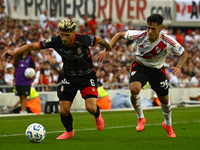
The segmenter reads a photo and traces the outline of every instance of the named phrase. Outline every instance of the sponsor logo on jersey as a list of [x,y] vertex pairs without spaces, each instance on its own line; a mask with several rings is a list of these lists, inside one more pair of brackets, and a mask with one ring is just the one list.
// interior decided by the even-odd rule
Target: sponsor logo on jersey
[[46,42],[50,42],[51,41],[51,37],[50,39],[47,39]]
[[131,74],[132,77],[136,72],[137,71],[132,71]]
[[59,86],[63,84],[70,84],[70,82],[68,82],[65,78],[56,85]]
[[79,47],[77,50],[78,55],[79,54],[83,53],[82,52],[82,51]]

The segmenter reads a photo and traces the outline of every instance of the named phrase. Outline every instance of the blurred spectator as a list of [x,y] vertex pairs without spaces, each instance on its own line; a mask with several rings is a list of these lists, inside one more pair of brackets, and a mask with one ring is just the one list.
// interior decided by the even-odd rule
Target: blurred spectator
[[112,23],[112,18],[109,18],[108,21],[108,25],[106,33],[109,33],[111,36],[112,37],[115,35],[116,31],[115,27]]
[[56,10],[52,9],[50,11],[50,17],[49,18],[50,24],[53,28],[57,28],[57,19],[55,15],[56,15],[55,11]]
[[[122,66],[121,73],[121,75],[119,77],[121,83],[124,84],[129,84],[129,71],[126,66]],[[122,86],[125,88],[128,88],[127,85]]]
[[187,32],[187,36],[186,34],[184,41],[185,39],[185,47],[192,48],[194,43],[194,37],[193,32],[190,28]]
[[50,72],[51,74],[50,66],[50,62],[49,61],[45,61],[44,64],[44,69],[43,67],[40,71],[39,83],[40,85],[44,85],[44,89],[47,90],[48,90],[48,87],[45,87],[49,84]]
[[116,23],[116,27],[117,33],[123,31],[124,27],[124,24],[122,18],[121,19],[120,17],[119,22]]
[[166,33],[167,35],[169,30],[168,28],[168,24],[163,24],[163,27],[162,32]]
[[1,4],[0,7],[0,19],[3,20],[5,19],[6,15],[5,9],[5,5],[3,4]]
[[[6,73],[4,79],[6,83],[6,85],[8,85],[13,86],[13,82],[14,78],[13,71],[14,68],[12,64],[8,63],[6,67],[7,72]],[[7,91],[8,92],[12,92],[12,89],[14,88],[7,88],[6,92]]]
[[44,10],[42,14],[40,16],[40,24],[43,30],[47,30],[47,32],[50,28],[50,21],[48,17],[48,13],[47,10]]
[[177,33],[175,34],[177,42],[182,46],[184,46],[184,35],[181,31],[181,29],[179,29],[175,32]]
[[198,47],[199,50],[200,48],[200,33],[199,29],[197,29],[195,30],[194,41],[194,47]]
[[124,30],[134,30],[137,29],[133,26],[131,21],[128,21],[127,25],[124,27]]
[[195,74],[196,75],[192,77],[190,81],[191,86],[194,87],[199,87],[200,83],[199,85],[200,79],[200,72],[196,72]]
[[92,34],[95,35],[96,33],[97,28],[98,28],[97,24],[96,17],[94,14],[92,17],[88,22],[88,28],[91,29]]
[[84,16],[83,14],[79,20],[79,30],[81,31],[78,31],[82,34],[86,34],[88,31],[88,18],[87,14],[84,14]]
[[102,23],[100,29],[102,33],[102,37],[103,35],[105,38],[107,31],[108,23],[108,19],[104,19],[103,21],[102,19]]

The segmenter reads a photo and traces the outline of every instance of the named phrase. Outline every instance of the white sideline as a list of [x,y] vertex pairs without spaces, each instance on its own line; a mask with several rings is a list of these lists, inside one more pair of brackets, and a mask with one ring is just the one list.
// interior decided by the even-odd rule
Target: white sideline
[[[107,129],[114,129],[123,128],[127,128],[136,127],[136,125],[131,125],[129,126],[117,126],[109,127],[105,127],[104,130]],[[11,134],[9,135],[0,135],[0,139],[2,137],[9,137],[20,136],[24,135],[23,136],[26,134]],[[87,128],[85,129],[76,129],[73,131],[85,131],[94,130],[98,130],[95,128]],[[173,124],[178,124],[187,123],[200,122],[200,121],[195,121],[187,122],[189,121],[185,122],[173,122]],[[64,130],[62,131],[57,131],[45,132],[49,134],[54,133],[58,133],[62,132],[60,133],[64,132]],[[151,126],[160,125],[161,127],[161,123],[157,123],[155,124],[147,124],[144,126]]]

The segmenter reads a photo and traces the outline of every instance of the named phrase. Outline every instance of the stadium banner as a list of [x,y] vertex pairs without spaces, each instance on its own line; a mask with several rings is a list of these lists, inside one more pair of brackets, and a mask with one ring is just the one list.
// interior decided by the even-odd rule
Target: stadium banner
[[149,15],[153,13],[158,13],[163,15],[166,23],[171,23],[173,19],[173,0],[164,0],[166,1],[158,0],[22,0],[8,0],[7,2],[8,4],[9,16],[15,19],[20,19],[24,20],[28,19],[33,20],[39,20],[40,15],[44,12],[42,11],[46,9],[50,12],[51,9],[55,9],[57,19],[60,20],[66,18],[70,15],[72,15],[74,21],[79,21],[81,15],[87,14],[89,18],[93,15],[97,16],[96,17],[97,21],[101,21],[106,18],[112,18],[114,22],[118,22],[119,18],[123,18],[123,21],[126,22],[130,20],[135,24],[146,24],[146,20]]
[[179,22],[200,22],[200,0],[175,0],[176,4],[176,9],[177,7],[176,12],[177,10],[176,15],[176,21]]

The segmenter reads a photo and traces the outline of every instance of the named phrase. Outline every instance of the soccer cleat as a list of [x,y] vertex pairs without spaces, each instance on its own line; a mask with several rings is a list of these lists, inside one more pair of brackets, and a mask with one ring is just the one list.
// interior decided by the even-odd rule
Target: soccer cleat
[[65,131],[63,134],[56,138],[57,139],[68,139],[73,137],[74,135],[74,130],[73,130],[69,132]]
[[101,114],[101,111],[100,114],[98,118],[93,117],[95,118],[95,120],[96,126],[99,131],[103,130],[104,126],[104,122],[103,118]]
[[143,131],[145,127],[144,126],[146,123],[146,119],[145,118],[141,118],[139,119],[138,120],[137,127],[136,128],[137,132]]
[[168,126],[165,125],[165,121],[164,123],[163,121],[162,126],[167,132],[168,137],[176,137],[176,135],[174,131],[173,130],[172,125]]

